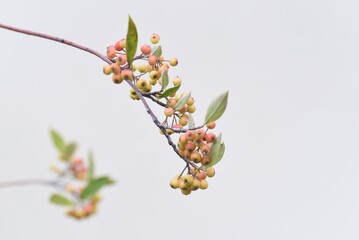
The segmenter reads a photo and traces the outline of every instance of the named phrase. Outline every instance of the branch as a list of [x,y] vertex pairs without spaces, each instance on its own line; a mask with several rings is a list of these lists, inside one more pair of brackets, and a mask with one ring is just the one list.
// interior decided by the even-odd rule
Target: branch
[[[98,57],[110,65],[114,62],[106,56],[96,51],[89,48],[73,42],[66,40],[62,38],[56,37],[49,35],[28,30],[17,28],[11,26],[5,25],[0,23],[0,28],[2,28],[20,33],[47,39],[68,45],[75,48],[88,52]],[[166,127],[162,126],[157,117],[156,117],[144,98],[140,90],[134,85],[132,81],[126,79],[126,81],[134,90],[139,97],[145,108],[147,112],[151,117],[154,123],[164,134],[167,139],[169,144],[177,154],[182,159],[186,162],[187,166],[190,165],[196,168],[198,167],[193,163],[179,154],[176,144],[174,144],[170,136],[166,131]],[[34,181],[39,183],[39,180]],[[18,183],[14,185],[20,185]],[[25,185],[26,183],[28,181],[25,181]],[[34,184],[33,180],[32,181]]]
[[18,180],[12,181],[0,182],[0,188],[4,188],[21,186],[28,185],[38,185],[55,187],[59,184],[58,183],[57,181],[44,180],[40,179],[25,179],[23,180]]

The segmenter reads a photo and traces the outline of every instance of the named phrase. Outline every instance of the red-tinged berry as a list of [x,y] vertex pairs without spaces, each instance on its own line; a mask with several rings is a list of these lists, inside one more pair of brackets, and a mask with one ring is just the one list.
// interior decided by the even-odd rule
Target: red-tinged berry
[[149,45],[145,44],[143,44],[140,49],[143,54],[145,55],[149,55],[151,52],[151,47]]
[[205,137],[205,140],[208,142],[206,143],[211,143],[216,139],[216,135],[213,133],[207,133]]
[[189,141],[193,141],[196,137],[196,135],[194,131],[190,130],[185,133],[187,138]]
[[112,59],[113,58],[117,57],[116,56],[116,51],[115,46],[112,45],[108,47],[107,50],[107,57]]
[[119,65],[123,65],[127,63],[127,56],[125,55],[120,54],[117,58],[117,62]]
[[206,126],[208,129],[214,129],[216,127],[216,123],[214,122],[209,122],[211,123],[207,123]]
[[173,115],[174,113],[174,109],[172,108],[165,108],[164,112],[165,116],[169,117]]
[[148,61],[149,65],[154,66],[155,65],[157,61],[157,57],[154,55],[152,55],[148,57]]
[[121,41],[117,41],[119,42],[116,42],[115,47],[116,50],[119,51],[123,50],[123,47],[122,49],[120,42],[121,44]]
[[132,71],[131,71],[127,69],[124,69],[126,70],[121,71],[121,75],[122,79],[127,80],[131,80],[133,79],[133,75]]

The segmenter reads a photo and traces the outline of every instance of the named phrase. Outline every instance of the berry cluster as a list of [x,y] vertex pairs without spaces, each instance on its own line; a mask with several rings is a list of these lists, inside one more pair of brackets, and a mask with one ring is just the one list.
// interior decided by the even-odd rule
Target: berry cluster
[[204,170],[193,168],[191,168],[191,172],[190,174],[182,175],[177,175],[170,181],[170,185],[173,189],[177,189],[179,188],[184,195],[188,195],[193,191],[197,191],[195,190],[201,189],[203,190],[208,188],[208,183],[206,179],[206,177],[213,177],[215,174],[215,169],[212,167],[207,168],[209,169]]
[[67,144],[57,132],[51,130],[51,136],[53,140],[54,144],[58,151],[60,161],[57,165],[52,165],[51,170],[57,174],[57,178],[55,182],[61,193],[54,194],[50,197],[50,201],[55,204],[68,207],[66,212],[68,216],[78,219],[81,219],[89,216],[95,213],[100,199],[98,192],[100,188],[106,185],[112,184],[113,182],[110,178],[105,176],[99,177],[94,177],[94,161],[91,153],[90,155],[89,153],[88,164],[82,158],[73,156],[76,150],[77,145],[73,142]]
[[[224,152],[224,142],[213,133],[207,132],[216,126],[215,122],[223,113],[227,105],[228,91],[216,98],[208,108],[204,124],[196,127],[192,115],[196,111],[196,107],[194,99],[190,93],[177,93],[182,84],[182,80],[179,76],[173,77],[172,82],[173,86],[168,87],[170,80],[168,72],[171,67],[177,66],[178,62],[177,58],[166,59],[162,54],[162,47],[159,45],[160,37],[157,33],[150,36],[150,41],[152,45],[144,44],[140,46],[140,53],[136,55],[137,49],[137,30],[131,18],[129,18],[129,26],[126,38],[119,41],[114,44],[107,47],[107,57],[111,63],[103,68],[103,72],[107,75],[112,74],[112,79],[114,83],[118,84],[125,81],[131,86],[130,91],[130,98],[136,100],[140,99],[145,102],[144,98],[147,98],[164,108],[163,111],[165,119],[161,123],[148,107],[146,112],[150,113],[161,134],[165,135],[169,143],[174,149],[177,154],[186,162],[186,166],[182,173],[170,182],[173,188],[180,188],[184,194],[188,195],[193,190],[208,188],[208,184],[205,178],[214,175],[214,169],[211,167],[220,161]],[[174,133],[180,133],[178,144],[173,143],[171,136],[169,136]],[[183,177],[183,173],[187,168],[187,175]],[[154,90],[155,85],[159,88]],[[206,125],[207,129],[202,128]]]

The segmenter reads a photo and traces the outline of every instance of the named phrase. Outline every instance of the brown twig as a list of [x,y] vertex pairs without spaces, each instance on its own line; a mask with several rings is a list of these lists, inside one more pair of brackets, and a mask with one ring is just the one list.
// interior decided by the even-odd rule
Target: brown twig
[[[20,33],[47,39],[68,45],[72,47],[77,48],[83,51],[85,51],[98,57],[107,63],[112,65],[113,61],[106,56],[92,49],[70,41],[66,40],[62,38],[56,37],[49,35],[28,30],[18,28],[6,25],[0,23],[0,28],[2,28]],[[185,161],[187,165],[190,165],[197,168],[197,166],[184,157],[180,155],[178,150],[176,144],[174,144],[170,136],[166,131],[166,127],[162,126],[158,119],[153,112],[147,103],[140,90],[134,85],[132,81],[126,79],[126,81],[134,90],[139,97],[145,108],[147,113],[151,116],[152,120],[157,127],[163,132],[168,141],[168,143],[173,149],[179,157]],[[136,57],[133,59],[141,59],[142,55]]]

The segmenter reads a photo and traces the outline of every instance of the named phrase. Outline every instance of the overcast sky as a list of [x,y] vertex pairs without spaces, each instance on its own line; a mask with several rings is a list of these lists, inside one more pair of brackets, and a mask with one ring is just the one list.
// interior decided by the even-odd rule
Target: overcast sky
[[134,102],[128,97],[129,88],[126,84],[114,85],[109,77],[102,74],[103,62],[90,54],[53,42],[0,29],[0,181],[37,177],[51,180],[49,167],[57,158],[48,135],[48,128],[55,128],[67,138],[80,142],[79,155],[85,155],[88,149],[93,149],[96,159],[98,174],[109,174],[118,181],[117,185],[103,191],[98,214],[88,220],[77,222],[64,216],[64,209],[48,204],[48,197],[54,190],[44,187],[32,186],[0,190],[0,240],[36,239],[40,240],[85,239],[207,239],[282,240],[359,239],[359,100],[359,2],[346,0],[336,1],[307,0],[301,1],[276,0],[170,1],[155,0],[151,1],[73,1],[15,0],[2,2],[0,9],[0,22],[65,38],[105,53],[106,47],[125,36],[127,27],[127,15],[131,15],[137,25],[140,43],[149,43],[150,33],[159,33],[165,57],[177,56],[180,64],[170,72],[170,76],[180,75],[183,80],[182,90],[192,92],[197,106],[195,121],[201,124],[210,101],[224,90],[230,90],[229,104],[226,112],[217,123],[216,133],[222,132],[227,149],[222,162],[216,166],[217,176],[209,180],[209,189],[184,196],[168,187],[168,181],[184,167],[153,124],[140,102]]

